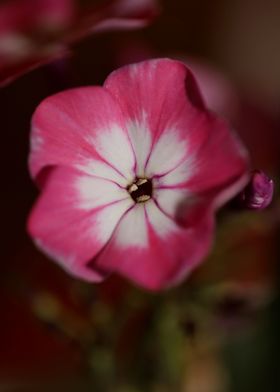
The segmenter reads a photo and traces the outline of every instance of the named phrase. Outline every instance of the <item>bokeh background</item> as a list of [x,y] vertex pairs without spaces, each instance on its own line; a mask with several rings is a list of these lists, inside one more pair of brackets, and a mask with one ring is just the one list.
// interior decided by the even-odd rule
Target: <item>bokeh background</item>
[[[162,0],[160,4],[160,12],[147,27],[133,30],[86,33],[75,39],[67,53],[1,87],[0,92],[1,128],[1,226],[0,321],[0,391],[15,392],[83,391],[110,392],[272,392],[280,390],[280,307],[279,224],[280,212],[278,186],[280,171],[280,3],[276,0]],[[181,286],[160,294],[145,292],[116,276],[96,286],[73,279],[35,248],[25,229],[27,216],[38,193],[28,174],[27,163],[31,115],[40,101],[51,94],[70,87],[101,83],[111,71],[122,65],[153,57],[170,57],[180,59],[190,65],[201,84],[201,88],[210,107],[228,119],[239,133],[251,154],[252,166],[263,170],[275,180],[276,190],[272,205],[263,212],[237,211],[227,206],[219,214],[215,247],[205,263]],[[76,1],[75,7],[83,7],[86,14],[97,1]],[[7,1],[0,3],[0,54],[1,50],[1,8]]]

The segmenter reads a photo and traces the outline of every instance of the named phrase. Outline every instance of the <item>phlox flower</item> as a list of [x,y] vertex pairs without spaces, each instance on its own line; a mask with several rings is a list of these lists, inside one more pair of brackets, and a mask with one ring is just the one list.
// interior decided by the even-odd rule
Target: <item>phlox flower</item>
[[153,290],[165,288],[180,282],[202,261],[209,251],[213,240],[215,211],[244,187],[248,178],[248,158],[245,150],[235,135],[230,132],[227,125],[206,109],[192,74],[183,63],[168,59],[156,59],[123,67],[109,75],[102,87],[82,87],[62,92],[48,98],[41,103],[33,116],[31,137],[30,172],[41,188],[41,194],[30,215],[28,229],[38,247],[72,274],[88,281],[97,282],[113,272],[119,273],[141,286]]

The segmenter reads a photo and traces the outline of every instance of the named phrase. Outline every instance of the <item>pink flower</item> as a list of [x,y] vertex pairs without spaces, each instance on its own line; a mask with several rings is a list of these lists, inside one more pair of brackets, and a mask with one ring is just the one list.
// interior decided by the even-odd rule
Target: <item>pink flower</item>
[[42,193],[31,214],[28,225],[29,232],[40,249],[59,263],[73,275],[94,282],[100,281],[108,274],[116,272],[149,289],[158,290],[178,283],[208,254],[213,238],[215,210],[240,191],[247,181],[248,162],[245,150],[235,136],[230,133],[225,123],[206,110],[193,76],[183,63],[167,59],[158,59],[123,67],[111,74],[106,80],[103,87],[83,87],[63,92],[46,99],[34,113],[31,140],[30,169],[33,178],[41,185]]
[[153,20],[159,11],[157,0],[109,0],[102,5],[78,9],[74,0],[12,0],[0,5],[0,87],[5,85],[19,76],[39,66],[66,55],[70,46],[77,41],[88,35],[109,30],[132,29],[143,27]]

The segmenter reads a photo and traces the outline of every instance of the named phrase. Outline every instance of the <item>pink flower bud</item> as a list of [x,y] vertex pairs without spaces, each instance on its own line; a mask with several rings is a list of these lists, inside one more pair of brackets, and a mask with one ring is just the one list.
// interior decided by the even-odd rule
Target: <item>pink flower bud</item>
[[243,191],[240,196],[240,202],[243,207],[250,209],[256,210],[260,210],[264,209],[271,203],[273,195],[274,187],[273,180],[268,177],[265,173],[259,170],[256,170],[252,172],[251,178],[248,184]]

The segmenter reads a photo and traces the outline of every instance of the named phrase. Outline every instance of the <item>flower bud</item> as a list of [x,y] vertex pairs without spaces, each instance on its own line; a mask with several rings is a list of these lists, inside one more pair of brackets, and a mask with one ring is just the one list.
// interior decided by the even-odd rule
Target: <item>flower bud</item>
[[268,177],[265,173],[259,170],[256,170],[252,172],[251,178],[248,184],[239,196],[239,202],[241,206],[248,209],[257,210],[261,210],[266,208],[271,202],[273,196],[274,186],[273,180]]

